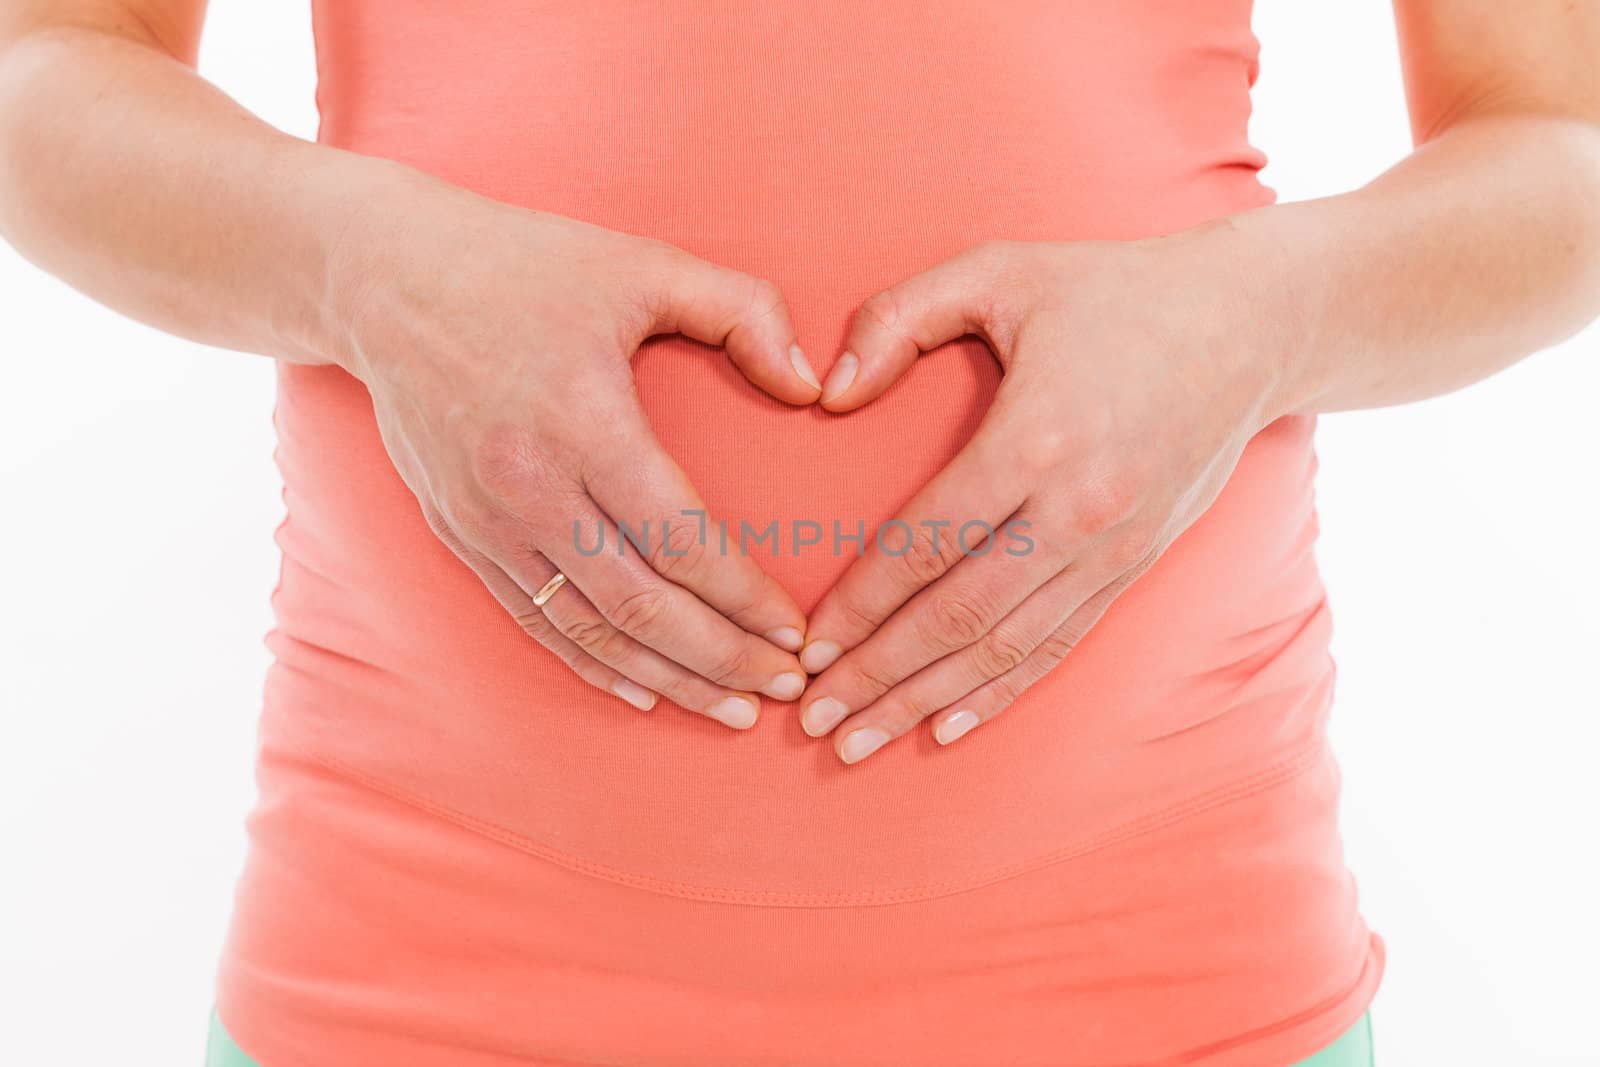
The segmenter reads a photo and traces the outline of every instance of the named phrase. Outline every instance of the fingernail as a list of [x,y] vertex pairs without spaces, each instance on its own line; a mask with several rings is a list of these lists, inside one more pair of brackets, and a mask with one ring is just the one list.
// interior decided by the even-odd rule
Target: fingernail
[[647,711],[652,709],[657,699],[656,695],[650,691],[626,679],[617,679],[611,686],[612,691],[618,696],[638,709]]
[[811,642],[804,647],[799,656],[802,665],[809,673],[816,674],[824,670],[839,658],[842,650],[837,643],[823,640]]
[[803,641],[803,633],[795,627],[783,626],[769,631],[765,636],[770,642],[787,651],[797,651],[801,648]]
[[822,401],[831,401],[844,393],[852,383],[856,375],[859,364],[856,354],[846,351],[838,360],[828,375],[826,383],[822,388]]
[[935,727],[935,739],[942,745],[947,745],[964,735],[980,723],[977,714],[969,710],[959,710]]
[[810,386],[814,388],[820,389],[820,384],[813,370],[799,346],[792,344],[789,349],[789,357],[796,374]]
[[841,757],[845,763],[852,764],[865,758],[877,750],[890,739],[888,734],[876,728],[865,728],[851,732],[844,740],[841,751]]
[[806,682],[806,676],[797,672],[787,672],[777,676],[762,689],[763,693],[777,700],[794,700],[803,692]]
[[748,699],[733,697],[728,697],[715,703],[707,709],[706,713],[712,717],[735,729],[746,729],[754,725],[758,711],[756,704]]
[[848,713],[848,708],[841,702],[833,698],[824,697],[810,703],[803,709],[801,718],[802,726],[806,733],[814,737],[825,734],[839,723]]

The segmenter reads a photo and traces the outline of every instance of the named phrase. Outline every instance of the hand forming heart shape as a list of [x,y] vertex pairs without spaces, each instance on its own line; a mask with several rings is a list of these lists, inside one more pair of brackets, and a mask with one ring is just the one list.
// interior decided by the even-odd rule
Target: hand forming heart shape
[[[870,297],[857,312],[844,352],[821,387],[798,345],[783,296],[770,282],[709,264],[667,244],[477,198],[355,246],[368,258],[353,275],[387,280],[346,295],[347,368],[368,386],[384,444],[435,533],[475,572],[517,623],[591,683],[645,709],[660,695],[740,729],[754,724],[759,706],[750,693],[803,702],[802,725],[814,737],[834,730],[841,759],[853,763],[928,716],[945,744],[998,712],[1058,661],[1218,493],[1248,439],[1270,419],[1276,375],[1266,346],[1230,336],[1226,280],[1200,236],[1129,242],[984,243]],[[575,520],[617,539],[619,514],[705,512],[697,492],[651,431],[633,387],[630,360],[644,339],[668,332],[720,346],[751,383],[782,401],[845,413],[878,398],[922,353],[968,333],[985,339],[1005,372],[993,405],[963,451],[905,507],[902,520],[915,531],[909,551],[891,555],[875,545],[855,561],[806,621],[794,600],[746,554],[712,553],[689,524],[623,554],[585,554],[566,532]],[[975,519],[996,530],[1019,521],[1037,532],[1031,551],[974,553],[959,531]],[[418,267],[439,261],[469,265],[443,279]],[[607,427],[607,448],[591,448],[595,425]],[[482,315],[485,305],[519,309],[517,314]]]
[[[878,397],[922,353],[968,333],[984,337],[1005,371],[994,404],[960,454],[904,507],[898,519],[915,534],[894,552],[872,543],[812,612],[800,661],[815,678],[803,698],[802,725],[814,737],[833,731],[841,759],[855,763],[927,718],[940,743],[949,743],[995,715],[1064,658],[1110,605],[1214,501],[1251,437],[1280,414],[1273,316],[1263,302],[1233,314],[1258,275],[1228,274],[1224,227],[1134,242],[990,243],[971,249],[869,298],[856,317],[846,348],[824,386],[822,405],[847,412]],[[1029,551],[979,550],[984,534],[1021,524],[1027,528]],[[974,524],[981,532],[969,542],[960,531]]]

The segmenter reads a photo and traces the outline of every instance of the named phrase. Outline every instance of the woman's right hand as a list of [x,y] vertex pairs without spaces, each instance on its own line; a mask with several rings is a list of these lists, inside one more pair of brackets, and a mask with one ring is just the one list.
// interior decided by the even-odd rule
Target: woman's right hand
[[[647,710],[659,695],[739,729],[753,725],[759,705],[752,692],[792,701],[806,681],[794,652],[801,647],[806,617],[787,593],[745,554],[718,554],[686,511],[705,511],[697,492],[652,434],[634,387],[631,358],[645,337],[675,332],[722,348],[753,384],[789,404],[811,404],[821,391],[797,346],[785,303],[773,284],[698,259],[670,245],[488,200],[459,190],[433,187],[427,212],[369,209],[353,220],[341,244],[351,269],[333,281],[346,346],[338,361],[368,387],[385,447],[435,533],[472,569],[520,626],[589,682]],[[647,522],[646,553],[629,544],[619,557],[618,521],[635,534]],[[540,609],[532,598],[559,570],[568,579]],[[580,553],[577,533],[588,552],[603,527],[605,551]]]

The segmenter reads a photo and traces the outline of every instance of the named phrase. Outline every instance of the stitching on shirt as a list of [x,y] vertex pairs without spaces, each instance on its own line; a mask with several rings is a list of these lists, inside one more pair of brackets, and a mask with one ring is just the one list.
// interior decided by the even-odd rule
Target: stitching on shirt
[[[1299,1066],[1316,1060],[1319,1054],[1338,1046],[1340,1042],[1360,1032],[1371,1033],[1370,1003],[1376,977],[1370,950],[1363,955],[1361,967],[1354,980],[1342,991],[1325,998],[1307,1009],[1226,1040],[1201,1047],[1162,1061],[1160,1067],[1186,1067],[1204,1063],[1224,1054],[1276,1037],[1302,1032],[1332,1016],[1343,1014],[1359,996],[1362,1016],[1331,1038],[1331,1042],[1311,1053],[1311,1060],[1298,1060]],[[1368,1044],[1368,1067],[1375,1067]]]
[[381,780],[334,757],[317,753],[291,735],[289,742],[310,760],[395,800],[420,809],[533,856],[597,878],[653,892],[703,901],[775,907],[832,907],[877,906],[916,902],[974,890],[1087,854],[1161,828],[1173,822],[1286,783],[1313,765],[1325,751],[1325,740],[1319,735],[1306,745],[1275,760],[1265,768],[1233,782],[1128,821],[1051,852],[966,878],[903,888],[826,893],[720,887],[657,878],[625,871],[575,856],[476,817],[429,800]]

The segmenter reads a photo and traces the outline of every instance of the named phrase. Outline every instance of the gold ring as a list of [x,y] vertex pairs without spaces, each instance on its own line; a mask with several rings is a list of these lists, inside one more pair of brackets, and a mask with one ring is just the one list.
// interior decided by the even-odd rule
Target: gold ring
[[566,576],[559,571],[532,596],[532,601],[535,606],[542,608],[549,600],[567,581]]

